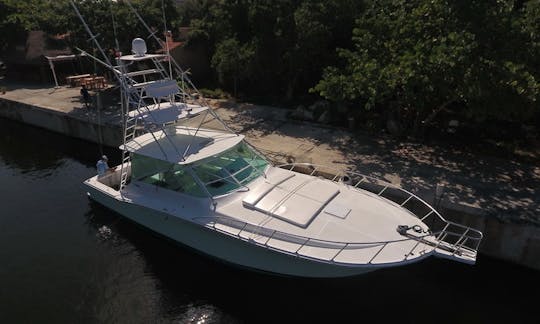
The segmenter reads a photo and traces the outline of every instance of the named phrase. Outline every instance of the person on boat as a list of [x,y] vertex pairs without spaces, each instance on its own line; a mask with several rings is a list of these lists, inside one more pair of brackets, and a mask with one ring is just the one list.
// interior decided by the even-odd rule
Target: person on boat
[[103,155],[100,160],[99,159],[96,165],[98,176],[102,176],[115,170],[115,168],[113,168],[109,167],[108,162],[108,157],[105,155]]

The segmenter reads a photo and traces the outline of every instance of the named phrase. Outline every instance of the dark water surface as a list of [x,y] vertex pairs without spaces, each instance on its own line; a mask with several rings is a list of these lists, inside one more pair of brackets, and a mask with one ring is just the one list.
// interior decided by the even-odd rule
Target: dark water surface
[[[254,273],[227,266],[156,237],[88,199],[80,182],[95,173],[94,165],[100,154],[98,146],[6,120],[0,119],[0,323],[323,323],[401,322],[408,323],[540,323],[540,272],[498,261],[481,255],[476,267],[433,258],[414,265],[378,271],[354,278],[325,280],[286,278]],[[116,151],[107,150],[109,157],[118,160]]]

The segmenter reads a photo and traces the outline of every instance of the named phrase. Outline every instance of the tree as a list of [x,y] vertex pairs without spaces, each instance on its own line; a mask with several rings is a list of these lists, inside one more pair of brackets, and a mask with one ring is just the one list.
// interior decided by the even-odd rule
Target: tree
[[237,94],[237,82],[244,80],[250,76],[253,62],[253,57],[255,52],[253,48],[250,44],[246,44],[240,45],[237,39],[233,38],[223,40],[219,43],[212,59],[212,67],[216,69],[221,83],[225,83],[225,80],[232,79],[234,87],[233,92],[235,97]]
[[[181,13],[192,15],[191,25],[192,29],[189,43],[204,43],[210,54],[216,56],[212,61],[212,66],[216,69],[224,63],[224,44],[230,45],[229,40],[236,39],[239,51],[249,52],[249,76],[242,77],[250,82],[244,82],[243,91],[255,95],[275,96],[289,100],[299,94],[306,94],[308,89],[320,79],[322,68],[334,62],[333,52],[336,45],[347,47],[351,44],[351,34],[354,18],[362,9],[362,1],[348,0],[285,0],[271,1],[249,0],[206,0],[198,3],[199,7],[194,3],[188,1]],[[223,78],[223,73],[216,70],[217,81],[224,87],[234,88],[234,83],[238,78]],[[183,16],[184,21],[189,20]]]
[[429,0],[387,0],[374,2],[371,6],[357,21],[353,34],[354,50],[340,49],[337,54],[343,59],[343,65],[325,68],[323,79],[311,90],[330,100],[344,102],[365,110],[377,110],[385,115],[396,111],[409,128],[417,129],[436,118],[439,111],[453,107],[465,107],[469,115],[475,118],[527,118],[538,106],[539,69],[533,63],[535,55],[521,50],[531,45],[531,38],[519,27],[520,15],[511,2],[471,0],[464,1]]
[[[0,26],[3,50],[16,43],[30,30],[43,30],[50,34],[70,32],[71,36],[68,41],[70,46],[74,47],[91,48],[93,44],[87,42],[88,36],[68,0],[29,0],[25,1],[11,0],[0,0]],[[115,37],[119,40],[120,46],[128,52],[132,38],[139,36],[146,38],[149,34],[124,2],[110,0],[76,0],[77,6],[94,33],[99,36],[99,40],[105,48],[116,47]],[[169,28],[174,30],[179,18],[172,0],[132,0],[133,5],[149,26],[160,30],[164,30],[163,15],[163,8],[168,22]],[[113,31],[113,20],[115,21],[116,35]],[[157,43],[148,45],[158,47]]]

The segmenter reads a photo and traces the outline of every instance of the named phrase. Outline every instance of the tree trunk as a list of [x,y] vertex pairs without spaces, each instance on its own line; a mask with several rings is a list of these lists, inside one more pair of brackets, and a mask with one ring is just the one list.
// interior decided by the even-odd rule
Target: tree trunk
[[432,111],[424,120],[421,120],[421,113],[417,112],[413,128],[413,134],[418,137],[423,139],[425,135],[426,127],[436,118],[438,114],[442,111],[449,105],[455,101],[454,98],[445,102]]
[[289,101],[293,98],[293,97],[296,84],[298,76],[296,75],[287,83],[286,100]]
[[453,98],[445,102],[434,110],[432,112],[427,118],[422,121],[422,125],[427,125],[431,123],[441,111],[445,109],[448,105],[454,102],[456,100]]
[[420,112],[418,111],[416,111],[416,115],[414,120],[413,127],[412,131],[414,136],[419,136],[420,134],[420,125],[422,124],[421,119]]

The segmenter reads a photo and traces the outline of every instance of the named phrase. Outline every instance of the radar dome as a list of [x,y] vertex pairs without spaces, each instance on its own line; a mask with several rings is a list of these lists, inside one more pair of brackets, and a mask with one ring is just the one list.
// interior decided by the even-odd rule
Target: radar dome
[[134,55],[135,56],[140,57],[145,55],[147,51],[147,47],[145,41],[141,38],[134,38],[132,42],[132,52]]

